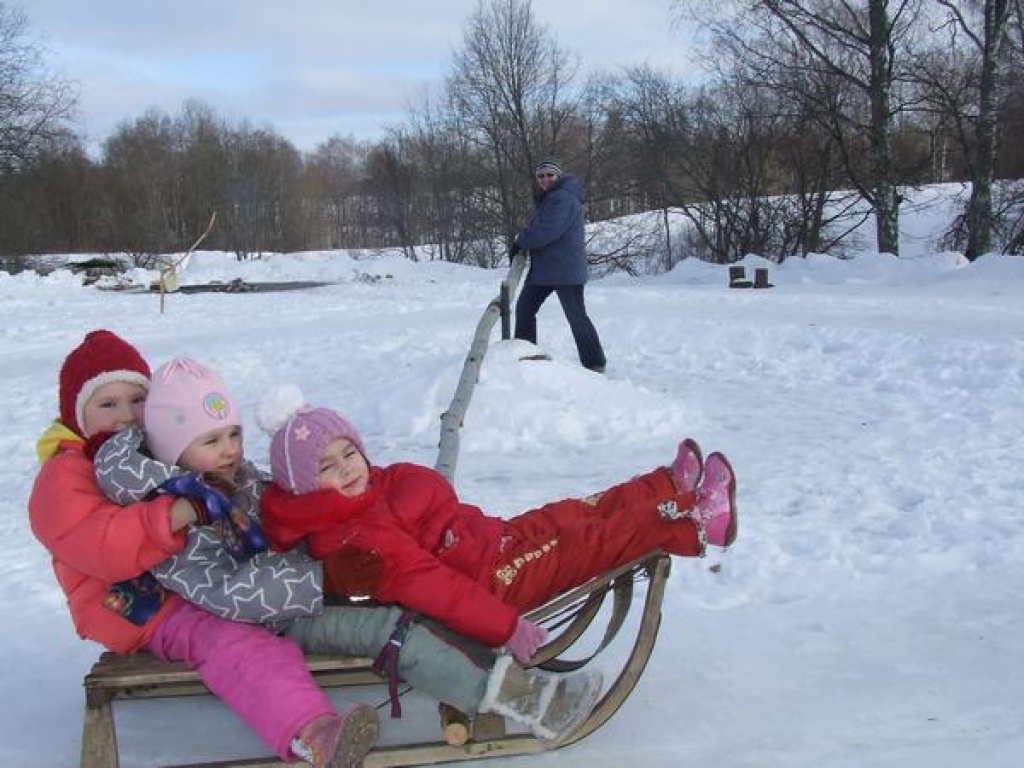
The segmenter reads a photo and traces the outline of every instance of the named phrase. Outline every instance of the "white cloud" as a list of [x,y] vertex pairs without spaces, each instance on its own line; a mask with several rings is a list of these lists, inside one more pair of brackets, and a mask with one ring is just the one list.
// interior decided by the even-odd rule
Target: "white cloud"
[[[52,64],[80,84],[82,128],[90,142],[102,141],[123,121],[135,119],[152,106],[174,115],[188,98],[200,99],[226,118],[272,126],[302,149],[310,149],[335,133],[369,139],[380,135],[387,124],[401,121],[408,104],[433,84],[439,88],[462,38],[466,21],[478,5],[476,0],[447,0],[441,4],[410,0],[364,3],[311,0],[285,5],[275,0],[178,0],[172,4],[132,0],[34,0],[26,10],[31,30],[48,41]],[[609,70],[644,63],[685,70],[687,38],[672,27],[669,4],[663,0],[634,0],[627,9],[619,0],[534,0],[533,13],[563,47],[581,56],[584,71]]]

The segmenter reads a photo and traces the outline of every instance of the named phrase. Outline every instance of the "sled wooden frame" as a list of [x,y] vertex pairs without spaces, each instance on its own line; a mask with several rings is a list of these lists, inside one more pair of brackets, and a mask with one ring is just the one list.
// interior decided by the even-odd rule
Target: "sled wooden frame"
[[[559,748],[581,740],[602,726],[620,707],[636,685],[652,653],[661,620],[661,607],[670,570],[670,558],[657,550],[566,593],[529,614],[530,618],[550,627],[554,639],[539,651],[532,664],[555,672],[582,668],[618,634],[633,603],[633,584],[643,578],[648,582],[641,616],[633,646],[618,676],[608,686],[591,715],[580,727],[547,749]],[[85,703],[80,768],[119,768],[119,759],[113,702],[129,699],[161,698],[210,694],[195,673],[180,663],[162,662],[147,654],[125,655],[104,652],[84,679]],[[425,765],[503,756],[524,755],[545,751],[538,739],[526,734],[506,734],[502,719],[489,714],[466,744],[454,747],[443,740],[377,747],[365,758],[365,768]],[[371,658],[308,656],[306,661],[320,686],[328,687],[387,683],[372,668]],[[572,660],[562,657],[590,627],[609,595],[612,599],[610,616],[598,649],[583,658]],[[288,764],[274,757],[187,764],[193,768],[226,768],[233,765],[249,768],[280,768]]]

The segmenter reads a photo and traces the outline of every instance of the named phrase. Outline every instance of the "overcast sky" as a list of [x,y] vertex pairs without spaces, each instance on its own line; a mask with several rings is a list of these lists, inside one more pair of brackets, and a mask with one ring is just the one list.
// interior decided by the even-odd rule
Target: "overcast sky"
[[[90,0],[5,0],[25,10],[31,33],[40,38],[48,51],[48,64],[80,87],[80,129],[93,148],[126,120],[134,120],[152,106],[176,116],[185,100],[197,97],[231,123],[245,119],[255,126],[271,126],[302,150],[310,150],[333,134],[375,139],[387,124],[400,122],[408,105],[442,84],[478,0]],[[687,71],[688,36],[672,23],[671,0],[533,0],[533,13],[565,49],[580,56],[584,70],[611,70],[643,63],[679,72]]]

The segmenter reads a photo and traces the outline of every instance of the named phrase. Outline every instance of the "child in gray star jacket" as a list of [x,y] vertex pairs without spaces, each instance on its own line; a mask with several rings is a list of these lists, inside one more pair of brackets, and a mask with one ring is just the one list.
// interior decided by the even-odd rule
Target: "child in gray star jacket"
[[[259,500],[268,476],[243,456],[241,422],[233,400],[217,374],[195,361],[178,357],[155,372],[145,406],[144,429],[131,428],[114,435],[99,448],[95,457],[96,479],[103,492],[114,501],[126,505],[170,488],[179,495],[202,497],[213,490],[202,478],[229,492],[231,513],[190,527],[187,546],[151,571],[163,586],[223,618],[267,625],[296,641],[306,652],[374,657],[388,643],[403,613],[401,607],[323,606],[323,579],[331,581],[334,593],[366,594],[359,584],[381,567],[367,554],[353,554],[352,568],[325,573],[323,565],[300,551],[268,552],[259,531]],[[521,668],[509,657],[464,639],[440,635],[415,621],[408,626],[398,659],[397,673],[412,686],[471,715],[492,710],[523,724],[542,740],[557,739],[585,720],[601,691],[601,675],[595,671],[560,675]],[[549,690],[547,695],[521,696],[524,690]]]

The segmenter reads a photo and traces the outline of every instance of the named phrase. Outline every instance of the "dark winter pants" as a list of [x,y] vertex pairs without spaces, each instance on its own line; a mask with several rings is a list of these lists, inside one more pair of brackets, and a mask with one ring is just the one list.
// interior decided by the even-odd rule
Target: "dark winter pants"
[[521,290],[516,306],[515,338],[525,340],[535,344],[537,340],[536,316],[541,306],[552,292],[556,293],[569,324],[583,366],[592,370],[603,370],[606,364],[606,360],[597,331],[587,313],[585,306],[583,285],[574,285],[553,287],[534,285],[526,282]]
[[660,468],[585,499],[571,499],[554,502],[508,520],[511,538],[504,547],[492,571],[491,591],[504,601],[523,610],[536,607],[595,576],[633,560],[659,547],[672,555],[699,556],[704,552],[696,525],[689,519],[670,521],[658,514],[657,507],[661,501],[675,500],[680,510],[691,509],[696,500],[694,493],[678,494],[669,469]]

